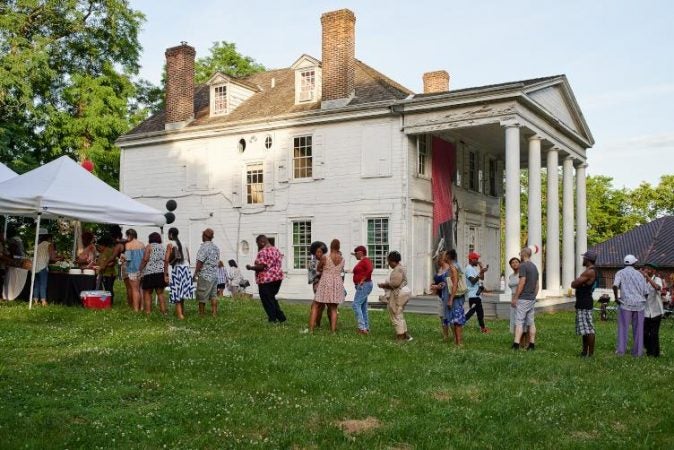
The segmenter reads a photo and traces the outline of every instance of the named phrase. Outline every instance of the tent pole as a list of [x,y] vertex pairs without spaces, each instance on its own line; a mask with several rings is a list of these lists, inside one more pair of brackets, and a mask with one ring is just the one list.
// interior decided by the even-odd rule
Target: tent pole
[[4,226],[3,237],[6,242],[7,239],[8,221],[8,217],[6,214],[4,217]]
[[39,236],[39,232],[41,220],[41,213],[38,213],[36,222],[35,243],[33,251],[33,259],[31,273],[31,284],[29,300],[29,309],[32,309],[33,298],[35,278],[35,272],[37,257],[37,251]]

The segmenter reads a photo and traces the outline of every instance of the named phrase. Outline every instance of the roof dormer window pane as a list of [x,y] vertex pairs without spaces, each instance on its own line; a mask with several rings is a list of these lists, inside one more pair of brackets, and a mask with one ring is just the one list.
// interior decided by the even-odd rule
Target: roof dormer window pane
[[305,70],[300,73],[300,96],[299,100],[302,102],[314,100],[314,96],[316,80],[315,69]]
[[227,114],[227,85],[219,86],[214,87],[214,114]]

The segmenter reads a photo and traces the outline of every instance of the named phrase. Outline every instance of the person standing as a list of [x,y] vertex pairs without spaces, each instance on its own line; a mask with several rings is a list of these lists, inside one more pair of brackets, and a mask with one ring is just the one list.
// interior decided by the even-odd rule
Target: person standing
[[126,266],[126,272],[129,283],[127,289],[131,291],[132,307],[134,311],[139,312],[141,308],[141,297],[140,284],[141,274],[140,267],[145,251],[145,245],[137,239],[137,232],[133,229],[126,229],[127,243],[126,241],[123,261]]
[[[315,297],[316,302],[327,305],[329,321],[332,333],[336,333],[338,315],[337,310],[338,306],[344,301],[345,296],[344,283],[342,277],[342,271],[344,267],[344,259],[341,254],[340,247],[340,241],[337,239],[333,239],[330,244],[330,253],[322,256],[317,268],[317,272],[321,274]],[[315,317],[312,317],[311,323],[315,323]],[[314,330],[310,324],[310,331]]]
[[451,282],[450,272],[451,268],[449,259],[445,250],[438,253],[437,262],[438,267],[434,277],[433,284],[431,284],[431,290],[437,294],[439,299],[439,314],[441,323],[443,338],[445,342],[449,341],[449,327],[452,319],[451,312],[451,307],[448,303],[449,297],[449,290],[448,279]]
[[618,324],[616,354],[621,356],[625,354],[628,338],[628,328],[631,321],[633,332],[633,340],[632,355],[636,357],[642,356],[643,350],[644,324],[644,312],[648,293],[645,275],[636,270],[633,265],[639,260],[633,255],[627,254],[624,259],[625,267],[616,273],[613,285],[614,296],[619,306],[618,315]]
[[447,252],[447,256],[450,266],[450,270],[448,280],[449,297],[447,302],[451,310],[450,324],[453,334],[455,343],[458,347],[463,345],[462,331],[466,321],[464,308],[466,289],[465,275],[462,268],[458,262],[458,256],[455,249],[451,249]]
[[241,272],[235,260],[231,259],[228,262],[229,268],[227,271],[227,285],[232,297],[236,296],[241,289],[241,283],[243,279]]
[[114,305],[114,288],[115,274],[116,258],[113,256],[115,251],[115,243],[111,235],[105,234],[98,242],[98,257],[97,264],[99,268],[100,285],[102,286],[103,290],[110,292],[111,298],[111,306]]
[[[179,320],[184,320],[184,300],[193,300],[195,292],[192,276],[189,265],[189,253],[183,246],[178,236],[179,232],[177,228],[173,227],[168,230],[169,242],[167,246],[164,267],[164,281],[169,284],[170,294],[169,301],[175,305],[176,309],[176,315]],[[171,269],[169,274],[169,265]]]
[[467,295],[469,303],[469,310],[465,315],[466,322],[476,313],[481,332],[488,333],[489,329],[485,326],[484,317],[484,312],[480,295],[481,287],[480,282],[484,280],[484,273],[488,270],[489,265],[483,267],[480,261],[480,253],[472,251],[468,256],[469,264],[465,271],[465,275],[467,283]]
[[528,326],[529,332],[529,344],[526,350],[531,351],[535,349],[535,345],[536,329],[534,320],[535,316],[535,303],[539,288],[538,280],[539,276],[538,269],[530,260],[532,252],[530,248],[523,248],[520,252],[521,263],[519,267],[519,282],[515,293],[511,302],[511,307],[516,309],[516,324],[514,340],[512,346],[513,350],[519,350],[520,346],[520,340],[523,333],[524,326]]
[[388,265],[392,270],[385,282],[377,284],[379,287],[385,290],[385,296],[388,300],[387,307],[391,321],[396,333],[396,340],[401,341],[410,341],[414,339],[409,335],[405,318],[404,317],[404,309],[411,296],[411,291],[407,285],[406,268],[402,265],[400,252],[393,251],[388,254],[387,259]]
[[52,242],[52,235],[48,233],[46,229],[40,229],[39,243],[36,252],[35,283],[35,291],[33,294],[33,300],[37,305],[38,298],[43,306],[47,306],[47,288],[49,271],[48,268],[49,263],[59,259],[56,253],[55,248]]
[[[513,271],[508,278],[508,286],[511,291],[511,301],[516,292],[519,282],[519,267],[521,262],[519,258],[514,257],[509,260],[509,265]],[[516,308],[510,308],[510,332],[514,337],[516,328]],[[520,348],[527,348],[529,341],[528,327],[524,324],[522,335],[520,341]]]
[[206,228],[202,233],[202,243],[197,253],[194,277],[197,281],[197,298],[200,316],[204,316],[206,302],[210,300],[212,316],[217,316],[218,299],[217,294],[217,285],[218,281],[217,274],[217,266],[220,259],[220,252],[218,247],[212,242],[214,235],[214,231],[210,228]]
[[646,263],[644,269],[647,283],[648,295],[644,315],[644,344],[647,356],[659,357],[660,353],[659,332],[660,324],[664,311],[661,293],[665,287],[662,279],[656,275],[657,266],[653,263]]
[[258,252],[254,264],[250,265],[246,265],[247,270],[253,270],[257,281],[261,302],[270,323],[282,323],[286,321],[286,317],[279,304],[276,297],[280,289],[283,278],[282,263],[283,256],[277,248],[271,245],[268,239],[265,235],[258,235],[256,241]]
[[143,294],[144,311],[147,316],[151,313],[152,305],[152,293],[156,292],[161,314],[165,316],[167,312],[164,291],[166,286],[165,279],[165,250],[162,244],[161,235],[157,232],[152,232],[148,238],[148,244],[145,248],[144,254],[140,266],[140,271],[142,275],[141,283]]
[[597,272],[594,266],[597,258],[596,252],[592,251],[588,251],[582,255],[583,259],[582,263],[585,268],[581,275],[572,282],[571,287],[575,289],[576,303],[575,301],[576,319],[576,334],[582,336],[582,350],[580,354],[581,357],[589,357],[593,356],[595,345],[595,331],[592,314],[593,302],[592,293],[596,285],[597,277]]
[[224,292],[227,286],[227,271],[222,261],[218,261],[217,276],[218,280],[217,289],[217,293],[218,297],[224,296]]
[[307,272],[308,270],[308,283],[312,285],[312,289],[314,294],[310,309],[309,322],[306,332],[313,332],[314,328],[320,327],[324,309],[325,311],[325,304],[316,301],[316,294],[321,275],[318,269],[319,264],[323,256],[328,253],[327,245],[321,241],[315,241],[310,246],[310,253],[311,257],[308,263]]
[[355,318],[358,323],[358,334],[369,334],[368,304],[368,297],[372,291],[373,285],[371,277],[373,272],[373,264],[367,256],[367,247],[360,245],[354,249],[353,255],[357,258],[358,262],[353,269],[353,281],[356,290],[352,306],[355,314]]

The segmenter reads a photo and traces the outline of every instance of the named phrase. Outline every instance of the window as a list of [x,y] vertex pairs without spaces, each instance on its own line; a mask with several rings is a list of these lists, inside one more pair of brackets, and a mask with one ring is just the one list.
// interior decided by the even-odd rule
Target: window
[[263,171],[263,164],[254,164],[247,167],[246,181],[247,195],[247,204],[262,204],[264,200]]
[[213,109],[214,114],[227,114],[227,85],[222,86],[218,86],[214,87],[214,111]]
[[389,226],[389,218],[371,218],[367,220],[367,244],[369,257],[373,264],[374,268],[379,269],[384,269],[388,267],[387,262],[387,256],[389,252],[389,234],[388,230]]
[[300,87],[299,102],[306,102],[314,100],[314,96],[316,80],[315,71],[314,69],[309,70],[301,71],[300,76]]
[[418,159],[417,174],[420,176],[427,176],[427,164],[428,154],[427,135],[417,137],[418,153]]
[[496,183],[497,161],[490,158],[488,166],[489,173],[488,174],[488,190],[487,194],[493,196],[497,196]]
[[271,135],[267,135],[265,138],[265,140],[264,144],[266,149],[268,150],[272,147],[273,141]]
[[302,178],[308,178],[312,177],[312,136],[294,137],[293,168],[293,178],[297,179]]
[[293,269],[306,269],[308,266],[308,262],[310,257],[309,252],[311,241],[311,221],[294,221],[292,231],[293,264]]
[[476,227],[474,226],[469,226],[468,231],[468,253],[472,252],[476,250],[477,232]]
[[468,151],[469,159],[468,185],[469,190],[478,191],[478,168],[477,153],[473,151]]

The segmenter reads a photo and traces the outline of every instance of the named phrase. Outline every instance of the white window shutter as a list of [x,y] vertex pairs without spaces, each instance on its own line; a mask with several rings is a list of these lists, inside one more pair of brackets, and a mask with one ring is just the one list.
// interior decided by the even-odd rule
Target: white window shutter
[[278,232],[277,247],[279,251],[283,254],[282,265],[283,270],[287,271],[289,267],[289,261],[291,258],[291,251],[288,236],[288,228],[287,221],[285,218],[280,221],[279,226]]
[[324,148],[323,135],[319,134],[314,134],[312,137],[312,176],[314,180],[323,179],[324,177],[324,160],[325,162],[324,153],[325,149]]
[[486,193],[485,184],[485,155],[480,152],[476,152],[476,154],[478,165],[478,192],[482,193]]
[[470,189],[470,152],[465,144],[461,144],[461,150],[463,154],[463,162],[462,167],[463,181],[463,185],[466,189]]
[[464,162],[463,153],[463,146],[461,143],[457,143],[454,145],[455,157],[455,181],[456,185],[460,187],[465,185],[465,179],[463,175],[463,166]]
[[242,205],[244,190],[244,167],[239,164],[233,164],[234,170],[232,174],[231,183],[231,194],[232,206],[235,208],[241,207]]
[[504,163],[502,160],[498,160],[496,164],[496,195],[501,198],[504,194]]
[[274,179],[274,163],[272,159],[268,159],[268,160],[264,162],[263,182],[264,186],[264,204],[268,206],[273,205],[275,200]]
[[289,166],[291,158],[291,154],[290,150],[292,141],[292,138],[282,138],[280,144],[277,156],[277,179],[279,183],[287,183],[289,180]]

